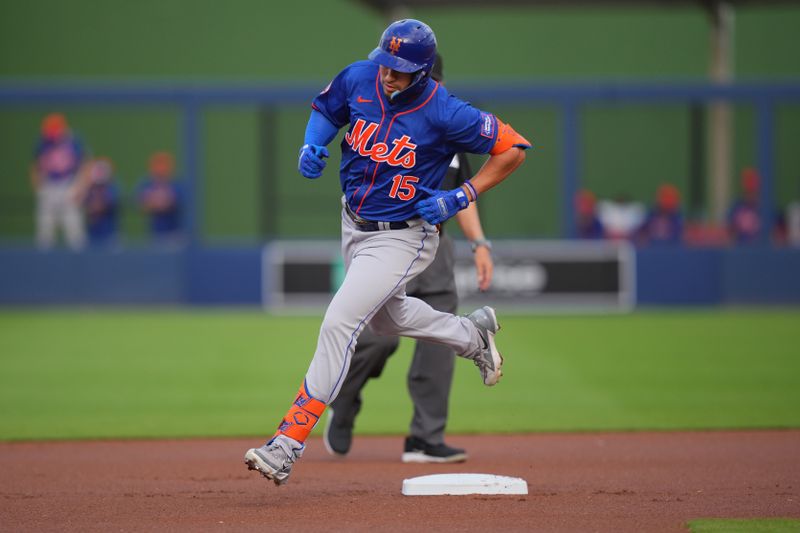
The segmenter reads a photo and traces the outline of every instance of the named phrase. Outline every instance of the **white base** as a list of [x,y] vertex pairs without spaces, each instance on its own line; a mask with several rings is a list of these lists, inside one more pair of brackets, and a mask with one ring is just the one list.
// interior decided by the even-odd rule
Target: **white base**
[[489,474],[462,473],[458,474],[442,474],[422,476],[403,480],[402,494],[407,496],[416,495],[444,495],[495,494],[528,494],[527,482],[523,479]]

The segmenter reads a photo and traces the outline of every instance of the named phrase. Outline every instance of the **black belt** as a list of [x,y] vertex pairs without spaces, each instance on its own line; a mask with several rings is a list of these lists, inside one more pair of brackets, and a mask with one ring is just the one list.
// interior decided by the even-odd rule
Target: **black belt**
[[345,201],[345,210],[349,217],[358,229],[365,232],[391,230],[397,230],[406,229],[410,227],[408,223],[404,221],[381,222],[375,221],[370,221],[362,218],[354,213]]

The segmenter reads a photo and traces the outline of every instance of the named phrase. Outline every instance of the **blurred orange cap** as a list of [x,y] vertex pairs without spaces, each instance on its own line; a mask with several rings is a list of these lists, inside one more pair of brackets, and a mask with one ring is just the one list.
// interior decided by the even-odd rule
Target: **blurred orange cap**
[[657,191],[657,205],[661,208],[667,210],[673,210],[677,209],[680,203],[680,193],[674,185],[670,184],[662,184]]
[[581,215],[589,215],[593,213],[596,202],[596,197],[590,190],[582,189],[577,193],[575,203],[577,212]]
[[171,176],[173,173],[175,164],[174,161],[174,157],[171,153],[164,151],[160,151],[152,154],[149,159],[149,171],[152,176],[163,177]]
[[760,182],[760,177],[756,168],[752,167],[747,167],[742,170],[741,181],[741,185],[743,190],[748,193],[753,193],[759,190]]
[[64,115],[60,113],[51,113],[44,117],[41,126],[41,134],[48,139],[53,140],[60,138],[65,134],[68,128],[68,124]]

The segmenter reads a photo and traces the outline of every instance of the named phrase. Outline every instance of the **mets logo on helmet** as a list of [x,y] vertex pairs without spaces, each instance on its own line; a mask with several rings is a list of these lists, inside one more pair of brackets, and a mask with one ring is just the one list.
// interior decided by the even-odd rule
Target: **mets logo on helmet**
[[393,55],[397,53],[399,50],[402,43],[402,40],[397,37],[393,36],[389,45],[390,50]]

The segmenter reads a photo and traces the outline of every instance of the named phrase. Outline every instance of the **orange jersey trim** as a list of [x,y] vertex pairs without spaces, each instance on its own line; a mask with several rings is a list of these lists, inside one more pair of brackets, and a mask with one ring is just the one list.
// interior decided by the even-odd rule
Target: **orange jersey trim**
[[489,153],[492,155],[497,155],[502,153],[513,147],[518,147],[523,149],[527,149],[532,147],[531,143],[513,129],[510,124],[506,124],[496,117],[498,130],[497,138],[493,147]]

